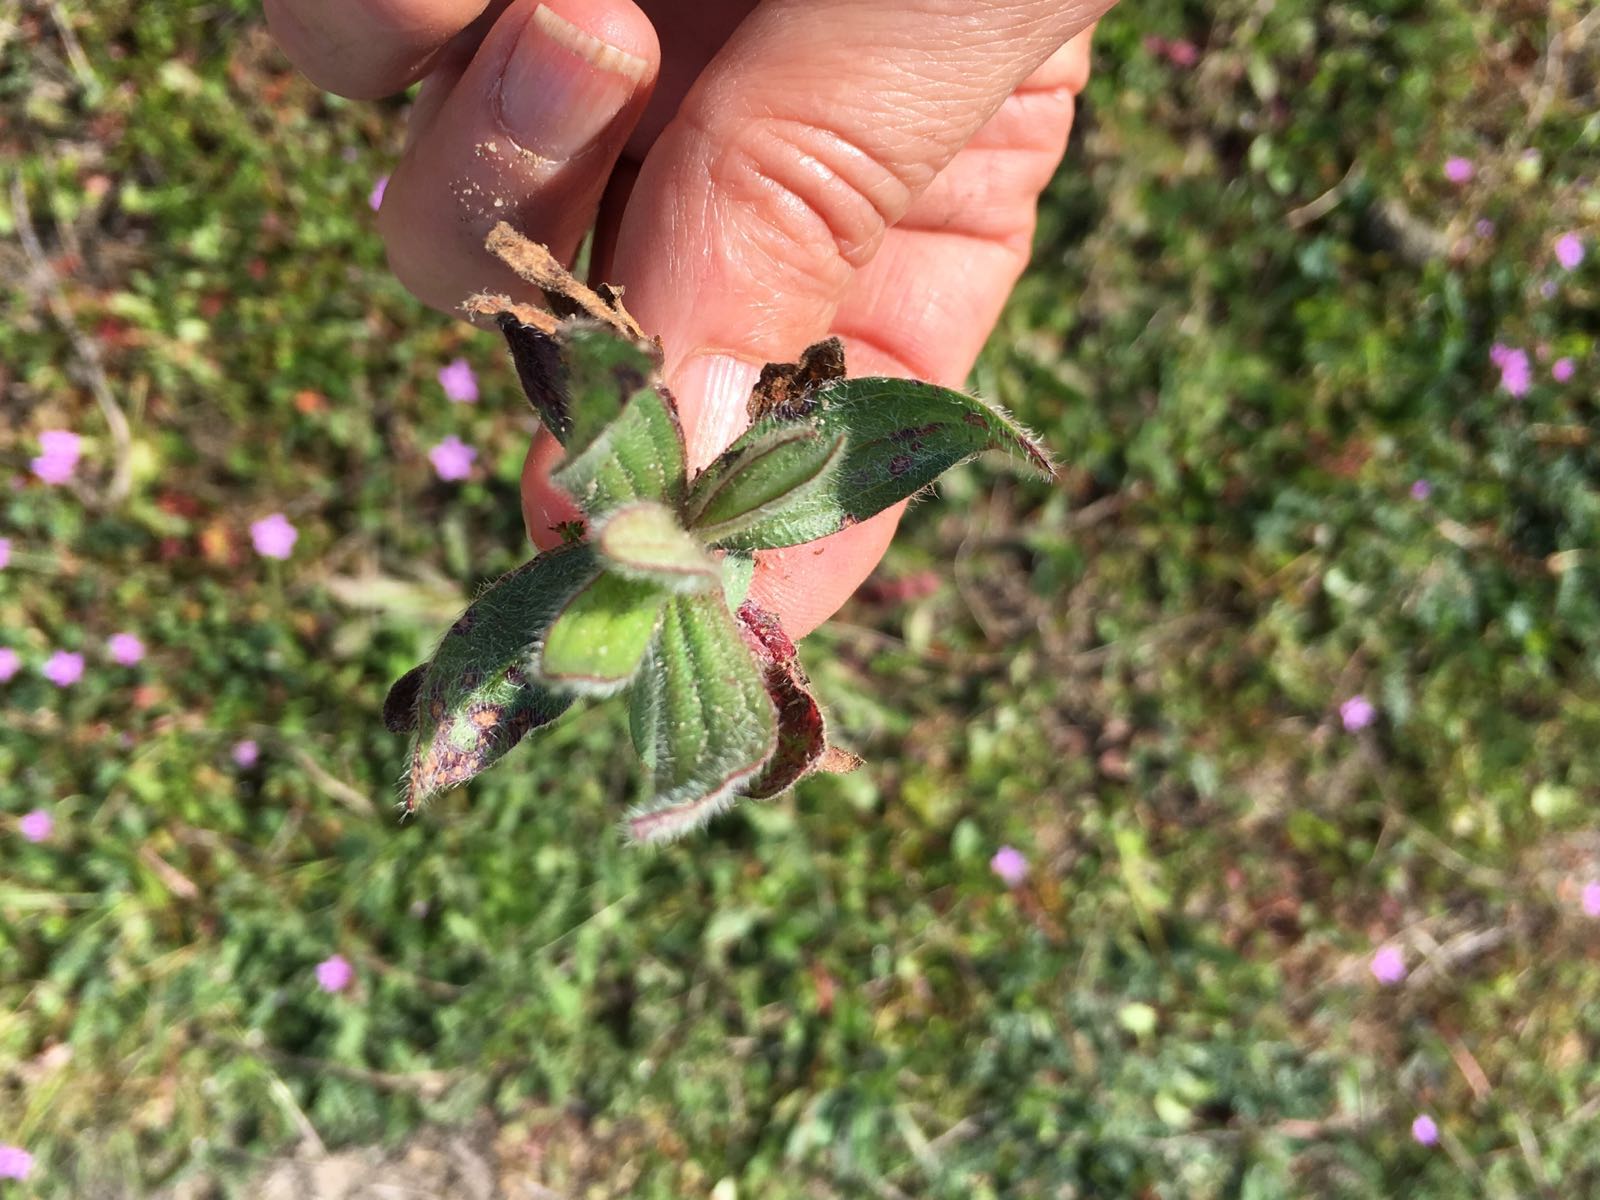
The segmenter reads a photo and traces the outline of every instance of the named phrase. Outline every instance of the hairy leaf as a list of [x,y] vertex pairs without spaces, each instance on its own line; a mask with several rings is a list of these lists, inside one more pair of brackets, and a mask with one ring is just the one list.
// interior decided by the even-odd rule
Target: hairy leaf
[[629,829],[636,841],[666,841],[698,826],[731,803],[741,785],[758,774],[776,746],[776,714],[761,673],[734,620],[718,595],[674,596],[666,607],[659,635],[634,690],[629,722],[635,744],[651,773],[651,799],[629,814]]
[[685,505],[686,521],[705,539],[713,542],[731,538],[801,504],[809,493],[828,487],[829,475],[843,457],[844,435],[825,437],[809,422],[766,421],[749,431],[696,478]]
[[[599,570],[594,552],[585,545],[546,552],[497,580],[449,629],[418,681],[412,710],[417,720],[409,760],[406,804],[408,811],[433,794],[466,781],[494,763],[531,729],[553,720],[569,707],[570,699],[538,684],[526,674],[526,658],[568,597]],[[417,672],[411,672],[395,686],[402,696]]]
[[553,621],[533,656],[532,666],[539,680],[557,691],[606,696],[622,688],[634,677],[654,635],[668,592],[654,581],[624,578],[608,571],[598,575],[574,593]]
[[[816,540],[869,517],[916,493],[945,471],[989,448],[1022,452],[1040,471],[1054,473],[1048,459],[1032,436],[1002,411],[955,391],[912,381],[884,378],[834,381],[815,392],[816,407],[808,419],[824,439],[842,436],[847,440],[836,466],[827,472],[822,486],[801,490],[787,503],[774,503],[756,522],[713,540],[720,547],[742,549],[776,548]],[[742,438],[728,453],[741,450]]]
[[519,320],[513,313],[503,312],[496,318],[507,340],[522,388],[541,420],[572,456],[582,452],[638,392],[649,386],[659,367],[659,351],[653,343],[630,339],[598,321],[575,319],[560,322],[553,334]]
[[685,482],[685,457],[683,435],[674,409],[656,389],[648,388],[635,392],[630,400],[581,452],[573,452],[552,477],[587,514],[600,514],[635,500],[655,500],[675,509],[681,505]]
[[725,554],[722,561],[722,582],[724,598],[730,610],[735,612],[744,602],[753,580],[754,564],[753,555],[730,551]]
[[609,570],[624,577],[649,581],[673,591],[706,591],[719,583],[719,563],[706,552],[700,541],[684,530],[675,512],[652,501],[637,501],[615,510],[599,522],[594,533],[595,543]]

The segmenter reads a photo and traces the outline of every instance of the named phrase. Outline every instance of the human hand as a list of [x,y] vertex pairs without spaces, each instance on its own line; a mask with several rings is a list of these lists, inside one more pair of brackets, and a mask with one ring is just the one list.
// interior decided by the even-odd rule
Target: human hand
[[[666,373],[684,420],[691,470],[704,466],[744,428],[746,398],[763,363],[787,360],[830,333],[843,339],[850,373],[905,376],[960,387],[1029,256],[1037,198],[1063,155],[1078,93],[1087,81],[1089,28],[1114,0],[765,0],[489,0],[264,0],[270,25],[287,54],[318,85],[356,99],[390,94],[422,78],[402,159],[391,178],[378,219],[393,270],[419,298],[453,313],[469,294],[487,289],[530,300],[529,287],[482,250],[486,231],[503,219],[568,261],[591,226],[596,228],[592,275],[625,287],[629,312],[664,343]],[[750,595],[802,637],[840,607],[881,557],[899,520],[899,506],[817,543],[760,554]],[[547,477],[561,447],[543,432],[530,452],[522,484],[530,537],[546,548],[574,509]]]

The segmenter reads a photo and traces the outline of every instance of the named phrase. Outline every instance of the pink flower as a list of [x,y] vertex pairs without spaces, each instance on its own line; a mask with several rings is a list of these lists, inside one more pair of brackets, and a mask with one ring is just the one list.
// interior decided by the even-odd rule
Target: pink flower
[[18,828],[24,838],[31,843],[40,843],[49,838],[53,832],[54,822],[50,814],[45,809],[34,809],[19,819]]
[[1386,985],[1395,985],[1405,978],[1407,971],[1403,954],[1399,947],[1392,945],[1383,945],[1373,955],[1368,966],[1377,982]]
[[1431,495],[1433,489],[1431,483],[1427,479],[1419,478],[1413,482],[1410,488],[1410,494],[1413,499],[1420,501],[1427,500]]
[[252,523],[250,527],[250,533],[256,553],[264,557],[282,560],[289,558],[298,537],[298,531],[282,512],[276,512]]
[[8,647],[0,647],[0,683],[7,682],[17,674],[20,668],[20,657],[15,649]]
[[468,478],[477,455],[476,449],[462,442],[452,434],[430,450],[428,456],[439,478],[445,481],[457,481]]
[[1376,714],[1376,709],[1364,695],[1358,694],[1342,702],[1339,707],[1339,715],[1346,731],[1353,732],[1366,727],[1371,724]]
[[81,439],[73,432],[62,430],[45,430],[40,435],[41,454],[31,460],[32,471],[41,481],[55,485],[63,484],[70,480],[75,472],[81,452]]
[[389,175],[384,175],[376,181],[369,195],[369,205],[374,212],[378,212],[381,207],[389,180]]
[[1555,254],[1558,262],[1567,271],[1575,270],[1584,260],[1586,252],[1582,238],[1577,233],[1567,233],[1560,237],[1555,244]]
[[315,973],[318,985],[326,992],[335,993],[345,990],[353,980],[353,968],[344,956],[336,954],[317,965]]
[[1475,225],[1475,232],[1480,239],[1486,239],[1492,237],[1496,230],[1495,224],[1491,219],[1483,218],[1477,221]]
[[1581,907],[1586,916],[1600,919],[1600,881],[1592,881],[1584,885],[1581,894]]
[[27,1180],[34,1165],[34,1156],[20,1147],[0,1143],[0,1179]]
[[246,739],[235,744],[231,752],[232,758],[236,765],[243,769],[249,769],[255,765],[259,757],[259,745],[254,739]]
[[1530,359],[1526,351],[1519,349],[1505,348],[1503,355],[1498,363],[1501,373],[1501,385],[1512,397],[1520,397],[1526,394],[1530,388],[1532,379]]
[[41,432],[39,439],[42,457],[76,459],[81,454],[81,438],[73,432],[62,430],[46,430]]
[[437,378],[449,401],[456,403],[475,403],[479,398],[479,390],[474,371],[466,360],[458,357],[439,370]]
[[66,651],[56,651],[46,662],[42,669],[44,676],[59,687],[67,687],[79,681],[84,673],[85,661],[83,655]]
[[990,861],[990,869],[1009,887],[1016,887],[1025,879],[1029,871],[1029,865],[1024,855],[1011,845],[1003,845],[993,856]]
[[145,648],[141,640],[134,634],[125,632],[113,635],[107,642],[107,646],[113,660],[120,665],[131,666],[141,661],[145,654]]
[[1150,34],[1143,37],[1142,44],[1146,52],[1156,57],[1164,57],[1167,50],[1167,40],[1159,35]]
[[1431,1146],[1437,1143],[1439,1135],[1439,1129],[1434,1119],[1426,1114],[1419,1114],[1414,1120],[1411,1127],[1412,1138],[1418,1143],[1424,1146]]
[[1446,160],[1443,170],[1446,178],[1452,183],[1463,184],[1472,180],[1475,175],[1475,165],[1471,160],[1460,156],[1452,156]]
[[3,569],[9,565],[12,545],[9,538],[0,538],[0,569]]
[[1194,43],[1185,39],[1177,39],[1168,43],[1167,50],[1167,57],[1173,64],[1182,67],[1192,67],[1199,59],[1199,49]]
[[1552,378],[1559,383],[1564,383],[1570,380],[1575,372],[1575,361],[1570,357],[1559,358],[1552,366],[1551,371]]
[[1491,363],[1497,367],[1503,367],[1512,351],[1510,347],[1502,343],[1496,342],[1491,345],[1489,355]]

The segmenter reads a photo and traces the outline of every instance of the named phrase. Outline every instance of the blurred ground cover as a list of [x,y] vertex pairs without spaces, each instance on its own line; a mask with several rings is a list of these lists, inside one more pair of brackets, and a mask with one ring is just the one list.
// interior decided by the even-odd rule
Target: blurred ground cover
[[[631,789],[611,708],[563,723],[520,762],[399,827],[389,807],[402,750],[377,719],[384,688],[473,589],[523,556],[515,481],[529,426],[498,345],[419,308],[385,274],[367,197],[397,150],[397,108],[321,97],[284,68],[250,4],[49,6],[0,13],[0,289],[1,470],[0,644],[18,655],[0,702],[0,1141],[35,1155],[24,1195],[120,1195],[213,1177],[235,1187],[265,1156],[377,1141],[488,1115],[505,1169],[571,1194],[748,1196],[1580,1196],[1600,1190],[1600,931],[1582,887],[1599,876],[1600,458],[1594,439],[1600,300],[1600,19],[1577,3],[1128,4],[1105,23],[1074,149],[1042,213],[1037,259],[974,381],[1043,432],[1071,470],[1054,491],[988,463],[913,513],[880,579],[808,651],[839,728],[871,768],[721,821],[702,840],[655,855],[625,849],[612,826]],[[480,401],[452,404],[437,372],[461,356],[477,371]],[[78,458],[37,471],[45,430],[79,433]],[[1028,877],[1009,888],[988,865],[1003,843],[1023,851]],[[124,444],[94,396],[92,354],[129,429]],[[1438,1122],[1437,1146],[1412,1140],[1419,1113]]]

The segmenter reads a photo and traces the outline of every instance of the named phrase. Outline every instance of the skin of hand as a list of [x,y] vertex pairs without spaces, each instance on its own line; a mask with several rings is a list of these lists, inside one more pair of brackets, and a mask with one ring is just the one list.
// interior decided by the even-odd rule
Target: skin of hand
[[[702,467],[743,430],[747,395],[763,363],[788,360],[829,333],[842,338],[851,375],[900,375],[960,388],[1029,256],[1038,197],[1060,162],[1088,70],[1091,26],[1113,0],[488,0],[264,0],[270,28],[292,61],[318,86],[352,98],[378,98],[423,81],[410,115],[406,148],[386,190],[378,222],[393,270],[418,297],[453,314],[472,292],[501,291],[531,301],[530,288],[482,250],[486,231],[503,219],[568,262],[592,226],[596,229],[592,277],[623,285],[630,313],[664,342],[666,376],[683,413],[691,470]],[[839,609],[884,553],[903,509],[898,507],[816,543],[760,554],[751,593],[798,638]],[[544,548],[560,541],[551,527],[575,512],[547,477],[561,446],[541,432],[523,470],[523,507],[531,538]]]

